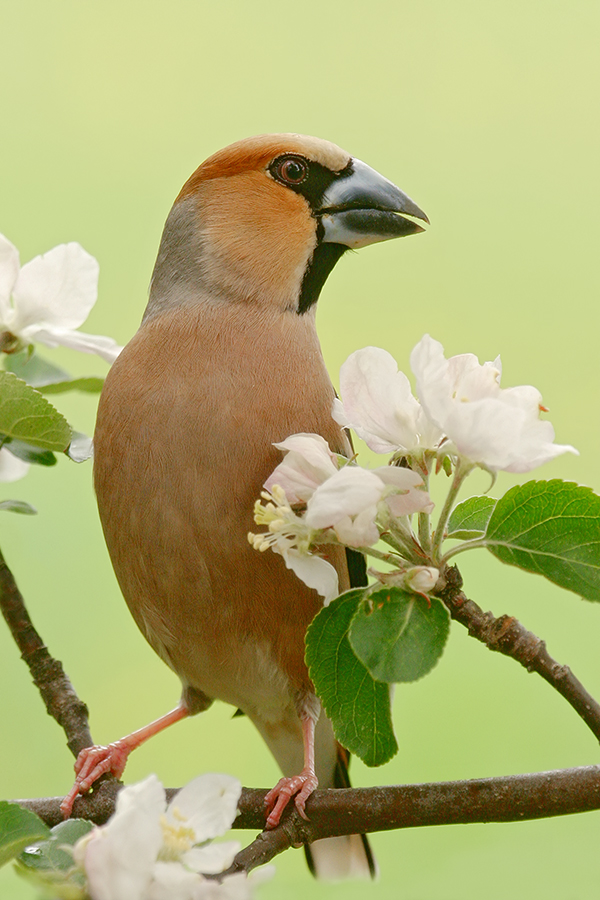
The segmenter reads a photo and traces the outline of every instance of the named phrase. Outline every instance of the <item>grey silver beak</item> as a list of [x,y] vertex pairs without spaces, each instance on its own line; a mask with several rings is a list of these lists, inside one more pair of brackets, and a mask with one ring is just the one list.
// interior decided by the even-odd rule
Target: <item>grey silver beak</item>
[[405,216],[415,217],[429,224],[427,216],[413,201],[396,186],[362,161],[353,158],[351,173],[333,182],[324,194],[318,215],[323,227],[322,242],[339,244],[355,249],[374,243],[424,231],[423,227]]

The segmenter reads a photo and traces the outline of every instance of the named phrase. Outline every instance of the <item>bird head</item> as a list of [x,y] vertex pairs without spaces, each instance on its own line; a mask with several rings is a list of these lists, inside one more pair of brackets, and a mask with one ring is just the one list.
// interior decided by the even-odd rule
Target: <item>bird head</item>
[[314,307],[326,278],[345,251],[424,230],[414,219],[429,222],[426,216],[406,194],[376,171],[328,141],[296,134],[257,135],[230,145],[207,159],[191,176],[181,190],[167,220],[152,281],[147,317],[172,307],[203,302],[239,302],[273,306],[302,315]]

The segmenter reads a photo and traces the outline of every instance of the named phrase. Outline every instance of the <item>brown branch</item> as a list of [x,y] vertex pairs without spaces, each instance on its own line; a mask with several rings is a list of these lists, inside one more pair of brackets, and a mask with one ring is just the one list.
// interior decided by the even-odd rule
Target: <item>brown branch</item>
[[462,591],[462,578],[457,567],[451,567],[444,572],[446,587],[438,594],[449,609],[451,617],[466,627],[470,635],[485,644],[490,650],[504,654],[516,660],[530,672],[536,672],[562,695],[589,727],[600,742],[600,705],[588,692],[567,666],[562,665],[552,658],[546,648],[545,642],[529,631],[516,618],[505,615],[495,618],[491,612],[485,612],[473,601],[468,599]]
[[88,708],[78,697],[60,662],[52,657],[32,623],[23,599],[12,574],[0,551],[0,608],[23,659],[29,668],[34,682],[40,693],[48,712],[64,730],[69,748],[76,757],[82,748],[93,745],[88,723]]
[[[436,825],[523,821],[600,810],[600,765],[530,774],[463,781],[352,789],[316,790],[307,803],[308,822],[302,819],[293,807],[284,817],[279,828],[263,833],[237,856],[230,871],[247,871],[266,862],[285,849],[330,836]],[[77,800],[76,815],[103,824],[114,809],[114,799],[121,786],[105,784],[86,797]],[[233,829],[263,829],[265,818],[263,789],[243,789]],[[61,820],[59,805],[62,798],[15,801],[38,814],[50,827]],[[169,800],[176,793],[174,788],[167,791]]]

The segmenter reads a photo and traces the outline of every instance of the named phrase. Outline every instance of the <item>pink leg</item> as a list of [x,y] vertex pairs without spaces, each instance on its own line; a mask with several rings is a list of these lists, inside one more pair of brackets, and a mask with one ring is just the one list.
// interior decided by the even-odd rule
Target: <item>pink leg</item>
[[306,716],[302,718],[302,725],[304,749],[304,766],[301,773],[295,777],[283,777],[265,797],[268,815],[265,828],[270,829],[278,825],[283,811],[291,798],[295,795],[295,805],[299,813],[304,819],[308,819],[305,812],[305,802],[318,785],[314,764],[314,746],[315,722],[313,718]]
[[70,817],[76,796],[87,792],[98,778],[107,772],[111,772],[116,778],[120,778],[123,772],[130,753],[151,737],[189,715],[187,708],[180,705],[175,709],[139,730],[107,746],[96,746],[85,748],[80,752],[74,765],[76,777],[73,787],[60,806],[64,818]]

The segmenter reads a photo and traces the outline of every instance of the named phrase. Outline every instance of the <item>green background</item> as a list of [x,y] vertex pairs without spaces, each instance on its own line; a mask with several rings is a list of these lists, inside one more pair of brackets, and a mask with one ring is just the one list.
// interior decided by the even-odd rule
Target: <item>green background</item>
[[[183,181],[209,153],[248,134],[292,130],[329,138],[387,175],[427,211],[433,224],[426,234],[369,248],[342,260],[319,301],[318,326],[332,376],[351,350],[369,344],[386,347],[407,370],[409,351],[426,330],[443,342],[448,353],[475,352],[483,361],[502,353],[504,386],[533,382],[542,392],[560,442],[577,445],[582,456],[564,456],[535,474],[570,479],[599,488],[598,275],[600,10],[597,0],[502,0],[420,0],[275,3],[266,0],[158,3],[138,0],[1,0],[0,229],[20,248],[23,261],[64,241],[78,240],[101,262],[100,296],[84,329],[127,341],[138,325],[164,219]],[[31,501],[40,511],[36,520],[2,513],[0,543],[28,601],[33,620],[90,707],[93,735],[106,743],[173,707],[179,684],[140,637],[119,594],[103,544],[91,489],[90,466],[61,461],[53,471],[37,469],[15,485],[0,485],[1,495]],[[455,624],[444,660],[427,679],[396,690],[395,718],[401,751],[381,771],[352,766],[356,785],[489,776],[596,763],[597,742],[561,698],[510,660],[492,655]],[[382,874],[378,883],[329,886],[311,883],[300,852],[278,859],[276,877],[261,893],[263,898],[328,897],[427,900],[598,897],[600,814],[531,823],[418,829],[372,837]],[[592,693],[600,696],[600,609],[478,551],[460,562],[469,594],[484,608],[515,615],[547,641],[554,658],[569,664]],[[0,628],[0,798],[58,795],[70,786],[72,764],[59,728],[48,718],[8,635]],[[134,754],[125,775],[132,782],[154,770],[167,785],[180,785],[204,770],[229,771],[250,786],[270,786],[278,776],[274,764],[247,720],[230,721],[231,709],[219,706],[168,731]],[[61,395],[55,401],[78,429],[92,431],[95,400]],[[78,374],[104,373],[103,361],[66,351],[48,351],[48,357]],[[8,868],[0,872],[0,896],[16,900],[33,896]],[[516,481],[502,475],[495,493]],[[479,475],[474,490],[488,483]]]

